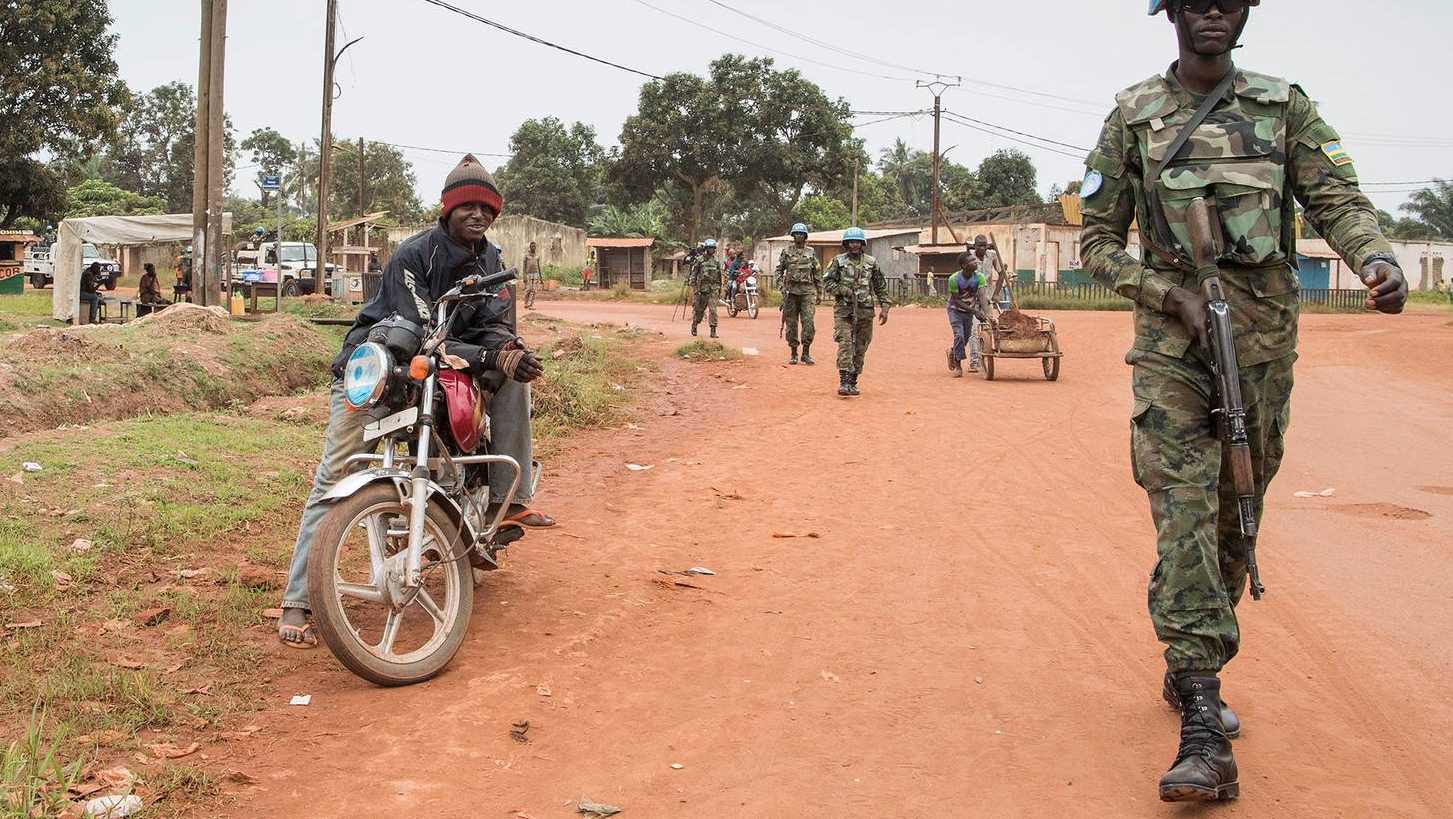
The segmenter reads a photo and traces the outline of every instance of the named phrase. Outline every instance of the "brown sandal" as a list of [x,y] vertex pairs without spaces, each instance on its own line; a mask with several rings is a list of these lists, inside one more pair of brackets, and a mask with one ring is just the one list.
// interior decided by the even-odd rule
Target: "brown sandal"
[[[316,649],[318,643],[317,637],[311,633],[314,627],[313,623],[309,622],[300,627],[294,625],[280,626],[278,634],[279,639],[286,647],[302,650]],[[293,635],[297,636],[289,639]]]

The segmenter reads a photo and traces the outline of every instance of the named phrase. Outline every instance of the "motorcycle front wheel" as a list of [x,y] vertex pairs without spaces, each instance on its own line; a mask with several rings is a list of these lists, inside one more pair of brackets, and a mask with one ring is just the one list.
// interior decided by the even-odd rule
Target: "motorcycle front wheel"
[[750,318],[755,320],[758,316],[759,310],[759,300],[757,296],[750,293],[747,297],[747,311]]
[[448,515],[434,503],[428,507],[424,529],[422,582],[415,591],[401,588],[408,534],[409,507],[400,500],[399,492],[391,482],[369,485],[352,497],[336,502],[320,524],[308,560],[308,588],[316,627],[326,645],[343,665],[359,676],[381,686],[400,686],[424,681],[441,673],[459,649],[466,633],[473,604],[473,581],[467,552],[458,542],[457,530]]

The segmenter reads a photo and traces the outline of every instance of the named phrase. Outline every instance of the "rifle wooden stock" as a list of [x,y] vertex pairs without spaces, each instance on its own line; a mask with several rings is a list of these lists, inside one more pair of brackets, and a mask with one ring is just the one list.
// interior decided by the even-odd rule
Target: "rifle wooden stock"
[[1211,349],[1207,350],[1215,377],[1215,406],[1212,411],[1219,437],[1223,445],[1223,457],[1229,459],[1229,471],[1237,501],[1241,533],[1246,544],[1250,591],[1254,599],[1259,600],[1266,590],[1260,581],[1255,548],[1259,529],[1255,505],[1256,486],[1247,427],[1247,415],[1244,404],[1229,305],[1225,297],[1224,286],[1215,268],[1218,256],[1209,207],[1203,198],[1195,198],[1186,213],[1193,257],[1198,270],[1201,288],[1207,299],[1207,323]]

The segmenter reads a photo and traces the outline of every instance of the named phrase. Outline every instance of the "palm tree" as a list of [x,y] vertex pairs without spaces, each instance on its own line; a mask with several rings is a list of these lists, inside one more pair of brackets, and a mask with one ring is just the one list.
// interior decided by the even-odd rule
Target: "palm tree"
[[1453,237],[1453,182],[1435,179],[1432,187],[1415,192],[1410,197],[1408,202],[1401,209],[1412,214],[1425,225],[1443,237]]

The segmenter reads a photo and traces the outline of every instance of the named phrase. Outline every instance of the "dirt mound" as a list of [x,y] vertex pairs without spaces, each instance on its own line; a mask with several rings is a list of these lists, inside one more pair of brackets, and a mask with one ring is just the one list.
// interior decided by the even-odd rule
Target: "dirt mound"
[[22,335],[8,346],[12,356],[49,364],[60,362],[73,363],[88,361],[95,357],[113,354],[121,349],[116,343],[103,339],[94,331],[82,331],[71,329],[55,329],[41,328]]
[[270,395],[292,395],[324,383],[335,345],[310,325],[292,316],[277,316],[254,322],[233,322],[218,310],[181,304],[129,324],[54,330],[40,329],[19,337],[0,351],[0,436],[102,420],[224,408]]
[[1003,313],[999,318],[998,322],[1004,337],[1009,338],[1024,339],[1036,337],[1039,333],[1039,321],[1037,317],[1026,314],[1016,309],[1012,309]]
[[137,320],[133,326],[146,329],[153,334],[162,333],[173,335],[187,335],[199,332],[220,335],[228,333],[231,327],[231,320],[229,314],[219,306],[206,307],[186,302],[181,302],[170,306],[163,310],[148,315]]

